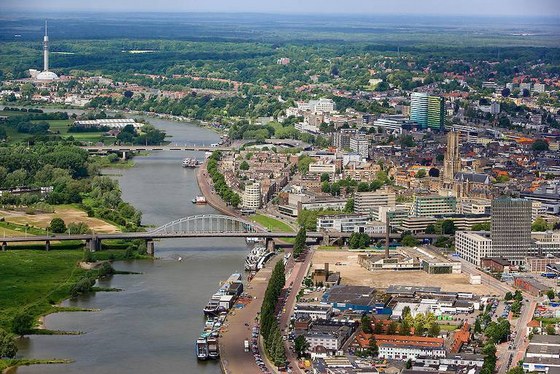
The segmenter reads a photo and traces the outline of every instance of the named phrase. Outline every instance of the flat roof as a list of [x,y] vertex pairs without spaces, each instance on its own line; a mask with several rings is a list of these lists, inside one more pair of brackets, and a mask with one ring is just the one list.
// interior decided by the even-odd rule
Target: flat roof
[[368,306],[373,305],[376,301],[376,291],[374,288],[366,286],[349,286],[345,285],[343,286],[332,286],[323,296],[323,300],[330,303],[344,303]]
[[433,293],[438,293],[441,291],[441,287],[421,286],[412,286],[396,285],[392,285],[387,288],[386,293],[389,294],[412,294],[416,292]]

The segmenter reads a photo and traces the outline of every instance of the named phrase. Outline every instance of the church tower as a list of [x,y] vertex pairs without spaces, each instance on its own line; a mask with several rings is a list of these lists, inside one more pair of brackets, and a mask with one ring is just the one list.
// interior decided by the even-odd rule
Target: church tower
[[452,131],[447,134],[447,147],[444,159],[443,176],[443,186],[446,188],[452,188],[454,179],[456,173],[460,171],[461,167],[461,162],[459,148],[459,132]]

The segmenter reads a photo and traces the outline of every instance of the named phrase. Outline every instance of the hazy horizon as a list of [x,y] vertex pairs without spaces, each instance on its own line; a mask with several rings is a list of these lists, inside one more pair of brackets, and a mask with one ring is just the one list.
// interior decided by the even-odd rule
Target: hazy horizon
[[560,2],[556,0],[496,0],[492,1],[482,0],[455,1],[443,0],[426,0],[419,2],[412,0],[393,0],[389,2],[385,0],[347,0],[342,3],[338,0],[309,0],[302,2],[298,0],[286,0],[272,3],[255,0],[240,0],[233,2],[229,0],[212,0],[204,2],[194,1],[160,0],[155,4],[149,0],[121,0],[116,2],[111,0],[97,0],[93,2],[84,3],[71,0],[24,0],[5,0],[0,3],[0,10],[12,13],[29,12],[36,13],[75,12],[141,12],[163,13],[170,12],[191,13],[256,13],[292,15],[302,14],[333,15],[339,14],[352,15],[374,15],[449,16],[512,17],[560,17]]

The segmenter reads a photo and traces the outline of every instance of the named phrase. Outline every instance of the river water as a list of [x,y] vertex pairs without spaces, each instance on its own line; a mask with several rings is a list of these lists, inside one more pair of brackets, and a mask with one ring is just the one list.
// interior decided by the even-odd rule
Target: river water
[[[230,239],[210,238],[166,240],[155,243],[158,260],[119,262],[114,265],[116,269],[142,273],[137,275],[115,275],[111,279],[100,282],[100,286],[120,288],[123,292],[102,292],[73,301],[65,301],[64,305],[100,309],[95,312],[78,312],[53,314],[45,318],[46,328],[53,329],[83,331],[84,335],[70,336],[32,336],[21,341],[18,356],[29,358],[67,358],[75,361],[67,365],[36,365],[15,369],[16,374],[37,373],[74,373],[78,374],[101,373],[220,373],[219,362],[197,362],[194,353],[194,341],[202,330],[204,321],[202,309],[219,284],[233,272],[242,271],[247,248],[243,239]],[[204,153],[197,152],[162,151],[143,157],[135,157],[136,167],[126,170],[114,170],[109,172],[117,174],[124,198],[143,212],[143,223],[158,226],[182,217],[205,213],[216,213],[210,206],[195,206],[190,200],[199,193],[194,170],[181,168],[181,160],[187,156],[203,159]],[[150,118],[152,124],[172,135],[172,143],[205,145],[218,142],[220,137],[209,130],[188,124]],[[177,261],[178,256],[183,258],[182,262]]]

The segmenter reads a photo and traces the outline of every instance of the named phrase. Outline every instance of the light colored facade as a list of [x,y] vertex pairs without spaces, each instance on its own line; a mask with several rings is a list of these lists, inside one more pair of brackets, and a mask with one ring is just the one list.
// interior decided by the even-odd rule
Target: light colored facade
[[492,257],[492,240],[489,238],[474,232],[459,231],[455,233],[455,245],[456,251],[462,259],[481,267],[481,259],[485,257]]
[[[355,213],[362,214],[371,214],[374,207],[394,207],[396,204],[396,194],[388,189],[381,189],[371,192],[356,192],[354,196],[354,209]],[[385,221],[381,219],[377,218],[379,221]]]
[[260,182],[254,182],[246,184],[244,192],[242,198],[242,207],[250,209],[259,209],[261,205],[261,187]]
[[464,214],[490,214],[491,204],[491,200],[487,199],[470,199],[466,198],[458,201],[457,208],[457,213]]
[[370,143],[368,139],[364,137],[359,136],[355,136],[350,139],[350,149],[355,152],[359,154],[362,158],[369,158],[369,147]]
[[381,206],[375,207],[375,206],[370,209],[371,216],[373,220],[380,221],[385,223],[388,219],[391,227],[397,226],[401,224],[407,218],[409,213],[410,207],[403,205],[397,205],[392,207],[388,206]]
[[318,163],[313,163],[309,165],[309,173],[314,174],[323,174],[321,173],[335,174],[336,170],[336,165],[333,163],[326,163],[316,162]]
[[428,216],[442,215],[450,213],[455,213],[456,209],[456,198],[451,196],[427,195],[415,195],[413,201],[409,215],[417,217]]
[[538,255],[546,255],[548,254],[556,256],[560,256],[560,231],[549,231],[545,232],[537,232],[530,234],[535,241],[535,248]]
[[332,317],[333,309],[331,305],[318,304],[298,303],[295,308],[294,312],[296,319],[300,318],[304,318],[309,317],[312,321],[319,320],[328,320]]
[[369,218],[367,215],[357,215],[337,215],[321,216],[317,217],[317,231],[355,232],[359,231],[359,228],[364,227]]

